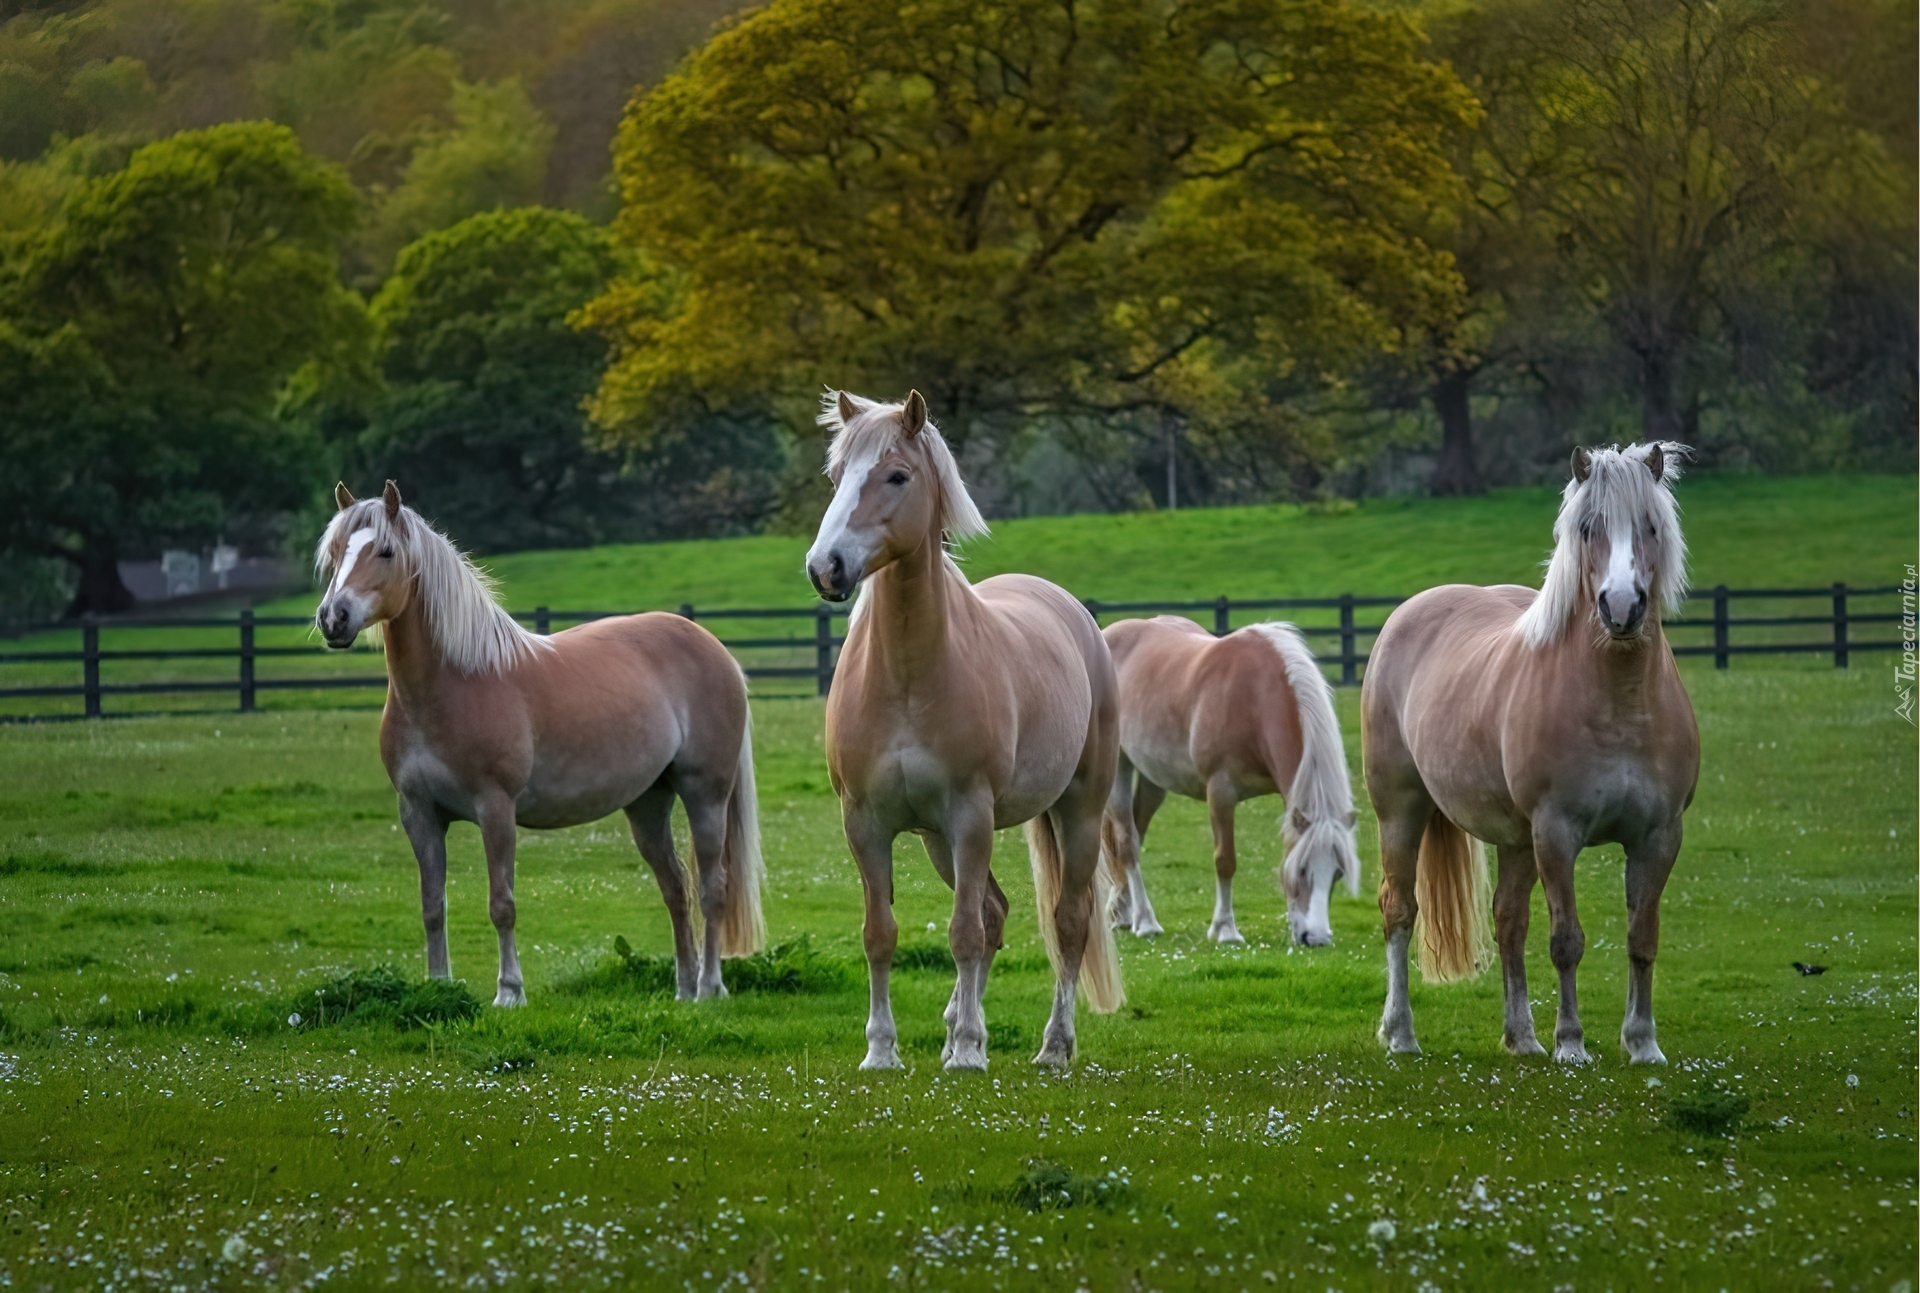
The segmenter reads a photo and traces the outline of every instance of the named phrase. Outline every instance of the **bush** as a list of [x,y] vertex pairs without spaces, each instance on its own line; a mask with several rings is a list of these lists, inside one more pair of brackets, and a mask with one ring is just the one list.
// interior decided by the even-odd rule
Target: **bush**
[[1041,1159],[1031,1159],[1011,1190],[1011,1201],[1032,1212],[1088,1205],[1108,1209],[1123,1201],[1130,1193],[1130,1184],[1123,1175],[1110,1174],[1098,1177],[1079,1175],[1062,1165]]
[[480,1013],[484,1003],[461,982],[432,979],[411,982],[392,967],[381,966],[366,970],[354,970],[314,989],[311,994],[287,1002],[289,1020],[300,1020],[291,1026],[304,1030],[347,1023],[390,1026],[403,1030],[439,1023],[472,1019]]
[[1716,1078],[1702,1078],[1692,1092],[1674,1097],[1669,1104],[1669,1119],[1680,1130],[1706,1136],[1722,1137],[1737,1129],[1750,1106],[1747,1096]]

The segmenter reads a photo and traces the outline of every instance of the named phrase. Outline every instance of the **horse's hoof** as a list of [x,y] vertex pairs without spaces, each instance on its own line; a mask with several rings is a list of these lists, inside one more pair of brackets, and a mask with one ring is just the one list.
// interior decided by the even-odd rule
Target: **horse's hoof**
[[1586,1065],[1594,1061],[1582,1041],[1558,1043],[1553,1053],[1553,1060],[1558,1063],[1573,1065]]
[[503,985],[499,987],[493,1006],[500,1008],[509,1008],[524,1007],[527,1003],[522,985]]
[[1664,1065],[1669,1063],[1657,1043],[1650,1039],[1640,1043],[1626,1042],[1630,1064],[1640,1064]]
[[1416,1039],[1410,1030],[1391,1030],[1383,1026],[1377,1033],[1377,1037],[1386,1047],[1390,1054],[1399,1055],[1420,1055],[1421,1051]]
[[1547,1053],[1535,1036],[1530,1034],[1524,1037],[1517,1038],[1509,1037],[1504,1039],[1504,1044],[1509,1053],[1517,1057],[1543,1056]]
[[1138,937],[1151,937],[1160,935],[1164,932],[1162,927],[1156,920],[1149,919],[1136,923],[1131,927],[1131,932]]
[[1062,1047],[1050,1044],[1043,1047],[1032,1061],[1036,1066],[1058,1070],[1065,1070],[1071,1066],[1072,1050],[1070,1046]]
[[1234,925],[1216,926],[1210,927],[1208,934],[1209,938],[1221,945],[1244,945],[1246,941]]
[[875,1046],[870,1048],[868,1054],[858,1067],[862,1070],[898,1070],[904,1067],[892,1045],[885,1048]]
[[723,983],[716,983],[710,986],[703,986],[696,995],[696,1000],[703,1000],[725,998],[730,995]]
[[963,1042],[953,1045],[944,1062],[944,1068],[948,1071],[968,1071],[985,1072],[989,1068],[984,1044]]

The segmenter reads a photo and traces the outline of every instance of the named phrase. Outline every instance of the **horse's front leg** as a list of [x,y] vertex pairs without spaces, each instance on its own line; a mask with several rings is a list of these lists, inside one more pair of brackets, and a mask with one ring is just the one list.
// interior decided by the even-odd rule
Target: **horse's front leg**
[[1393,1054],[1418,1054],[1420,1049],[1415,1036],[1411,1014],[1408,952],[1417,912],[1416,881],[1420,844],[1434,809],[1431,799],[1421,793],[1397,792],[1390,802],[1377,792],[1374,797],[1379,825],[1382,874],[1379,897],[1386,951],[1387,996],[1377,1036]]
[[1497,848],[1498,876],[1494,898],[1495,935],[1502,963],[1505,996],[1504,1045],[1514,1055],[1545,1055],[1545,1051],[1538,1041],[1528,999],[1525,950],[1530,918],[1531,895],[1538,878],[1538,868],[1531,847]]
[[1582,838],[1570,825],[1551,817],[1533,821],[1534,857],[1549,911],[1551,926],[1549,952],[1559,980],[1559,1007],[1556,1022],[1553,1058],[1562,1063],[1583,1064],[1591,1061],[1578,1013],[1576,975],[1584,950],[1584,932],[1578,920],[1574,881],[1575,865]]
[[1666,1064],[1666,1058],[1657,1043],[1651,1002],[1653,969],[1658,944],[1659,902],[1682,843],[1682,821],[1676,817],[1669,825],[1649,835],[1627,854],[1625,872],[1630,970],[1625,1014],[1620,1037],[1632,1063]]
[[400,802],[401,822],[415,853],[419,871],[428,978],[449,979],[451,975],[446,928],[446,821],[431,801],[404,794]]
[[517,831],[515,808],[511,798],[501,792],[483,799],[478,806],[477,817],[487,861],[489,882],[489,913],[499,940],[499,969],[495,1007],[525,1006],[526,1001],[515,939],[516,910],[514,884]]
[[990,944],[987,917],[988,892],[997,892],[990,873],[993,839],[992,799],[983,795],[978,802],[956,799],[951,808],[945,843],[951,858],[954,893],[953,913],[949,926],[949,944],[956,968],[956,988],[946,1014],[947,1038],[942,1057],[948,1070],[985,1070],[987,1066],[986,1033],[983,1004],[984,987],[994,948]]
[[1207,801],[1214,842],[1214,857],[1216,872],[1216,902],[1213,917],[1208,930],[1208,937],[1220,944],[1244,944],[1245,940],[1238,930],[1233,908],[1232,887],[1237,868],[1234,833],[1236,798],[1230,781],[1223,774],[1210,781],[1207,787]]
[[869,1017],[866,1028],[867,1052],[859,1067],[864,1070],[903,1068],[897,1052],[897,1033],[890,1002],[890,969],[897,943],[897,924],[892,912],[893,886],[892,831],[874,821],[868,813],[849,805],[843,805],[843,828],[860,874],[865,901],[863,941],[869,969],[870,993]]

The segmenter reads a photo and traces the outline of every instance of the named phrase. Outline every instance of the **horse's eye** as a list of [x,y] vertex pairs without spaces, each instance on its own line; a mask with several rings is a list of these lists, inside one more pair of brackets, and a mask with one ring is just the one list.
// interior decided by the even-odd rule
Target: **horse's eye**
[[1580,527],[1580,536],[1583,541],[1589,540],[1590,534],[1590,523],[1583,522]]
[[390,547],[379,550],[378,556],[383,559],[390,559],[394,556],[393,551]]
[[906,472],[896,470],[889,475],[888,480],[889,484],[895,486],[903,486],[909,482],[910,476]]

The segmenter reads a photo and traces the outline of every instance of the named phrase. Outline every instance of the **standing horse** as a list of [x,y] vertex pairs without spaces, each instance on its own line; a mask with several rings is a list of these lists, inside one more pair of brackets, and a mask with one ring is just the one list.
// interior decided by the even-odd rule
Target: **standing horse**
[[[514,870],[517,827],[554,828],[582,824],[624,809],[637,845],[659,883],[672,922],[680,998],[725,996],[719,959],[756,951],[765,937],[760,908],[761,864],[746,683],[738,664],[708,631],[675,614],[648,614],[595,620],[547,638],[527,632],[496,604],[490,582],[451,542],[408,507],[390,480],[382,498],[356,502],[343,484],[335,489],[339,510],[319,543],[315,565],[327,585],[316,622],[329,646],[344,650],[367,626],[383,625],[389,686],[380,747],[420,871],[429,976],[450,977],[445,914],[446,830],[455,819],[476,822],[483,838],[500,959],[496,1006],[520,1006],[526,1001],[515,942]],[[683,867],[674,850],[670,815],[676,794],[685,806],[699,877],[705,956],[695,950]]]
[[1188,618],[1165,616],[1117,621],[1104,631],[1119,681],[1121,755],[1105,819],[1104,849],[1117,886],[1114,922],[1140,936],[1161,933],[1140,875],[1140,847],[1151,820],[1169,791],[1207,802],[1212,827],[1217,886],[1209,937],[1221,943],[1242,943],[1232,907],[1232,883],[1237,867],[1233,826],[1237,802],[1286,790],[1281,878],[1294,940],[1305,946],[1330,945],[1329,898],[1334,882],[1342,877],[1357,896],[1360,866],[1353,838],[1352,792],[1331,690],[1299,631],[1283,622],[1252,625],[1217,639]]
[[1551,920],[1550,952],[1560,987],[1554,1058],[1572,1064],[1589,1060],[1576,1003],[1576,971],[1586,941],[1575,909],[1574,862],[1582,848],[1610,841],[1624,846],[1630,972],[1621,1041],[1633,1062],[1664,1063],[1650,1006],[1660,899],[1682,842],[1682,814],[1692,800],[1700,766],[1697,724],[1659,620],[1685,599],[1685,545],[1672,492],[1684,446],[1654,443],[1574,453],[1543,588],[1446,586],[1425,591],[1393,612],[1370,655],[1362,693],[1364,768],[1381,833],[1381,908],[1387,949],[1388,995],[1379,1036],[1393,1052],[1417,1052],[1408,998],[1407,947],[1419,917],[1422,970],[1430,981],[1453,981],[1479,971],[1486,934],[1486,861],[1473,840],[1489,841],[1498,851],[1498,882],[1491,902],[1505,985],[1505,1045],[1513,1054],[1542,1054],[1527,1000],[1524,954],[1533,885],[1543,883]]
[[989,871],[995,830],[1025,822],[1041,932],[1057,975],[1053,1006],[1036,1063],[1063,1067],[1073,1058],[1076,977],[1096,1012],[1115,1010],[1124,999],[1099,869],[1101,812],[1113,779],[1117,746],[1115,682],[1109,652],[1090,614],[1062,588],[1026,575],[1001,575],[971,587],[943,543],[987,532],[948,448],[916,391],[901,405],[879,404],[844,393],[828,397],[820,421],[835,432],[827,463],[835,494],[805,564],[820,596],[842,602],[860,588],[826,708],[826,757],[865,894],[864,942],[871,976],[865,1069],[900,1068],[888,986],[897,929],[892,913],[892,844],[899,833],[916,833],[955,900],[948,936],[957,971],[942,1059],[948,1069],[985,1069],[987,1062],[982,994],[1007,913],[1007,900]]

